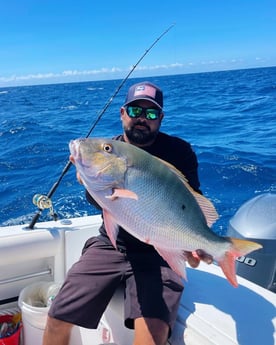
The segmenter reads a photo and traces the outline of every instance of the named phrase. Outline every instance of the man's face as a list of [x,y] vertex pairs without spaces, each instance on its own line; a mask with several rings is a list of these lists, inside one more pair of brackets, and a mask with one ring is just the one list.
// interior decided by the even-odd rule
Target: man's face
[[[122,107],[121,110],[121,118],[124,131],[124,139],[128,142],[137,146],[145,146],[149,145],[153,143],[159,131],[164,114],[162,112],[158,119],[152,120],[147,119],[144,112],[140,117],[134,118],[130,117],[127,113],[126,109]],[[149,101],[145,100],[138,100],[131,103],[130,106],[138,106],[144,108],[153,108],[158,109],[156,105]]]

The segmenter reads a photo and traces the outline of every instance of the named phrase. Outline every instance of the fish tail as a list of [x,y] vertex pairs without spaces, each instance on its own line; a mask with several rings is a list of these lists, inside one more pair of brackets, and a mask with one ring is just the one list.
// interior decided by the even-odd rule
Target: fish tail
[[225,275],[228,280],[234,287],[238,286],[236,275],[235,261],[237,257],[245,255],[255,250],[262,248],[262,245],[259,244],[254,242],[242,239],[229,238],[232,243],[230,250],[226,252],[222,259],[218,260],[218,263]]

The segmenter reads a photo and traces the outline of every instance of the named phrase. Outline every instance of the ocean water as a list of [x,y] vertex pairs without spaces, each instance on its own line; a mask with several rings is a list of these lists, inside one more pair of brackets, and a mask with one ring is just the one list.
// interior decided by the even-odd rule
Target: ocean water
[[[182,137],[191,143],[198,157],[199,163],[199,174],[203,193],[215,204],[220,217],[212,229],[221,234],[225,233],[229,220],[243,203],[260,194],[276,191],[276,67],[253,69],[145,78],[159,85],[164,91],[165,115],[161,130],[170,134]],[[68,142],[72,139],[86,136],[91,127],[120,84],[119,80],[5,88],[0,88],[0,226],[30,223],[37,210],[32,201],[34,194],[47,194],[61,174],[69,156]],[[62,180],[52,198],[54,209],[60,219],[99,213],[85,199],[84,189],[76,181],[75,168],[72,166]],[[119,110],[129,86],[143,79],[133,78],[128,80],[113,100],[92,132],[91,136],[109,137],[121,133]],[[48,210],[44,210],[38,221],[52,220]]]

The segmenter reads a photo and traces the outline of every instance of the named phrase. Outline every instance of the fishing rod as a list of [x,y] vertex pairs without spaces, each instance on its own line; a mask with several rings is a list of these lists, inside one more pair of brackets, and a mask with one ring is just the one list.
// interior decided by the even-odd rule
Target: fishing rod
[[[57,189],[60,183],[65,175],[68,171],[72,164],[72,163],[69,159],[67,163],[61,173],[58,179],[53,185],[47,195],[36,194],[33,198],[33,203],[38,207],[37,211],[28,227],[29,229],[33,229],[41,214],[44,209],[50,209],[50,215],[57,221],[57,216],[54,211],[52,203],[51,198]],[[95,121],[88,132],[85,138],[88,138],[102,117],[105,112],[108,108],[125,83],[138,65],[143,59],[157,43],[160,39],[168,33],[175,24],[173,23],[164,31],[154,41],[133,66],[129,72],[126,76],[121,82],[113,94],[107,102],[99,113]]]

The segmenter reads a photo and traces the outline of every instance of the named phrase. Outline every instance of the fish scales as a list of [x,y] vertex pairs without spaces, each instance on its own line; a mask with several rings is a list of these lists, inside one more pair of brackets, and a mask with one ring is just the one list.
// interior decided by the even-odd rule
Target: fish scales
[[[135,207],[136,218],[137,221],[134,228],[132,220],[129,216],[123,225],[132,232],[131,228],[142,229],[144,240],[150,237],[152,243],[158,243],[168,246],[174,246],[174,248],[183,248],[183,242],[185,234],[190,230],[188,219],[191,213],[185,205],[189,194],[186,190],[182,188],[182,182],[174,178],[174,174],[169,171],[160,164],[150,166],[145,163],[141,170],[141,175],[137,178],[138,174],[130,168],[127,175],[125,188],[130,189],[139,196],[140,201],[139,206],[135,200],[128,201],[124,199],[122,205],[125,214],[130,215]],[[181,219],[186,216],[187,221],[184,224]],[[195,230],[192,236],[198,241]],[[191,249],[193,245],[189,246],[186,238],[187,244],[186,249]],[[149,169],[153,175],[146,174]],[[152,200],[157,200],[158,202],[154,204]],[[203,217],[202,213],[199,218]],[[195,203],[194,207],[198,207]],[[170,231],[173,227],[174,231]],[[130,184],[128,179],[131,179]],[[189,242],[192,242],[190,237]]]
[[260,245],[250,241],[226,238],[218,236],[208,227],[217,219],[217,214],[213,205],[204,197],[193,191],[181,173],[169,164],[132,145],[119,141],[102,138],[89,138],[70,141],[71,160],[75,165],[84,185],[92,196],[103,209],[103,216],[108,235],[116,248],[116,239],[119,225],[135,237],[144,242],[153,245],[158,252],[179,275],[185,278],[185,251],[191,251],[195,253],[200,250],[210,255],[218,262],[226,276],[232,285],[237,286],[235,271],[235,258],[260,248]]

